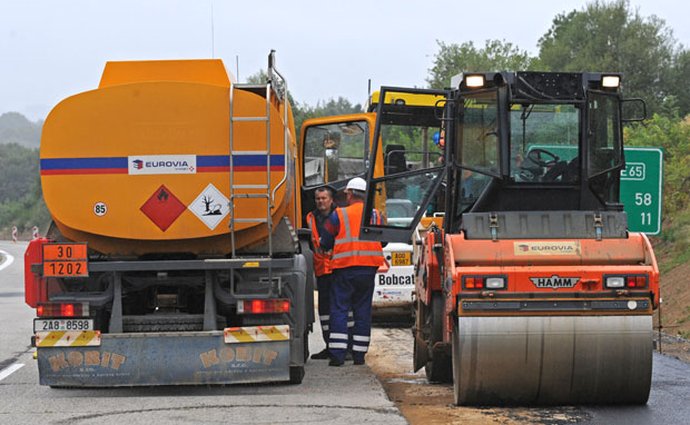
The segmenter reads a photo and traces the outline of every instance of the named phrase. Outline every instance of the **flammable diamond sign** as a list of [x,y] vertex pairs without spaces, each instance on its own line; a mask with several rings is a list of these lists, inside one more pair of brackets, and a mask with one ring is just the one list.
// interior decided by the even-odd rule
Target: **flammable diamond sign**
[[217,226],[229,213],[229,201],[213,184],[209,184],[188,207],[204,224],[213,231]]

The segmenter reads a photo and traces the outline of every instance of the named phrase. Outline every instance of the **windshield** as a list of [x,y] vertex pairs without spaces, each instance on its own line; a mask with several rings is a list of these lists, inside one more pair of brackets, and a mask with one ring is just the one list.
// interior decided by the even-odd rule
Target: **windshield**
[[510,110],[510,179],[516,182],[557,182],[572,183],[579,180],[579,128],[580,116],[579,109],[575,105],[563,104],[513,104]]
[[361,176],[366,170],[366,157],[368,137],[368,127],[366,121],[353,121],[350,122],[327,124],[307,128],[304,149],[304,178],[305,186],[310,186],[344,180],[357,176]]

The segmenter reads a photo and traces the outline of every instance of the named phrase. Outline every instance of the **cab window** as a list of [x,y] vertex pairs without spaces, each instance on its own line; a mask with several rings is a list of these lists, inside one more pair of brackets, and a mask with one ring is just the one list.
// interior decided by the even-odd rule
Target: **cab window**
[[309,127],[306,130],[304,152],[304,178],[305,186],[311,186],[343,180],[362,175],[366,169],[366,158],[368,154],[367,144],[369,128],[365,120],[339,123],[327,124]]

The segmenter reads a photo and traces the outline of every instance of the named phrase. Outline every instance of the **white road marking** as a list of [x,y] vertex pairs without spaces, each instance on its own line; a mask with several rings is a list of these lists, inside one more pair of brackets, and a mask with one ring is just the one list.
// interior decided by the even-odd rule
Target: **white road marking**
[[0,265],[0,271],[12,264],[14,260],[14,257],[5,251],[4,250],[0,250],[0,254],[1,254],[6,257],[6,261],[1,264]]
[[18,370],[24,366],[24,364],[20,363],[15,363],[0,371],[0,381],[1,381],[9,376],[13,373]]

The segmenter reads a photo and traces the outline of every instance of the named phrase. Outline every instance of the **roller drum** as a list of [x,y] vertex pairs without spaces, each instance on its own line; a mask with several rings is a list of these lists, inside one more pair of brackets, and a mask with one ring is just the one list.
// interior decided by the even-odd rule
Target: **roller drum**
[[458,317],[453,334],[453,365],[455,402],[459,405],[557,405],[580,404],[645,404],[648,398],[651,384],[652,360],[652,315],[623,316],[533,316],[511,317]]

